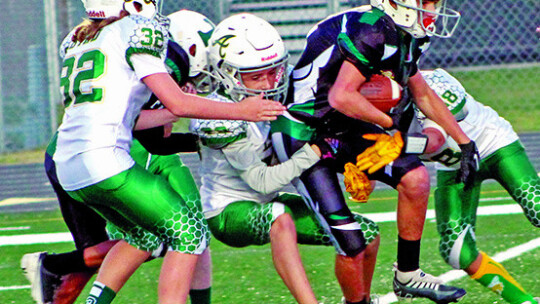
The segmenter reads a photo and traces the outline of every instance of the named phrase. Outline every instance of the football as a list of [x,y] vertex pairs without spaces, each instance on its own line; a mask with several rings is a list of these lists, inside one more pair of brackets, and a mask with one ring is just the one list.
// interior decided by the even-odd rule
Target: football
[[392,107],[396,106],[400,99],[401,95],[402,88],[397,82],[390,78],[382,75],[372,75],[371,79],[363,84],[360,88],[360,93],[371,103],[377,108],[383,112],[387,113]]

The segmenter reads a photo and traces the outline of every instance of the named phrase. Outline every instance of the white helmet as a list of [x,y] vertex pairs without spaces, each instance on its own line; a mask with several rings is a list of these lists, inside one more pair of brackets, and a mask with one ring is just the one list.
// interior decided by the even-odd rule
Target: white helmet
[[[209,59],[214,73],[224,87],[226,93],[230,95],[234,101],[238,101],[248,95],[257,95],[264,92],[265,97],[279,101],[283,101],[288,87],[288,80],[287,65],[289,56],[282,38],[274,27],[266,21],[254,15],[246,13],[241,13],[227,18],[218,24],[211,37],[209,48]],[[254,72],[268,69],[276,67],[276,82],[274,88],[269,90],[255,90],[246,88],[239,73]]]
[[203,93],[208,93],[214,90],[216,86],[215,81],[210,72],[207,50],[210,38],[215,28],[215,24],[205,16],[197,12],[186,10],[181,10],[169,15],[170,23],[169,31],[174,41],[178,43],[185,51],[188,54],[190,67],[189,76],[192,80],[198,92]]
[[[421,38],[426,36],[435,36],[443,38],[447,38],[451,37],[457,26],[461,17],[460,13],[452,9],[446,7],[446,0],[441,0],[435,3],[435,11],[431,11],[423,9],[422,0],[369,0],[372,6],[381,10],[391,17],[395,23],[416,38]],[[435,15],[435,18],[424,18],[423,13],[426,12]],[[439,20],[439,28],[438,32],[435,24],[436,20]]]
[[146,17],[152,19],[159,10],[159,5],[158,0],[81,0],[85,8],[87,15],[90,19],[106,19],[112,17],[118,16],[123,9],[134,15],[141,15]]
[[158,0],[124,0],[124,9],[130,13],[130,15],[140,15],[145,17],[149,19],[153,19],[159,11],[159,5]]
[[87,15],[90,19],[105,19],[111,17],[119,16],[120,12],[123,10],[124,0],[81,0],[85,8]]

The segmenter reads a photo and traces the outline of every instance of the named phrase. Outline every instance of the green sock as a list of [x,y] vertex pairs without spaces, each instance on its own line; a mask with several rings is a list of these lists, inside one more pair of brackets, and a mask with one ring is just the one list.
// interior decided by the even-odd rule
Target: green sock
[[210,304],[211,302],[211,287],[204,289],[190,289],[189,293],[191,304]]
[[482,251],[482,262],[478,271],[470,277],[501,296],[505,300],[512,304],[520,304],[529,302],[531,303],[535,303],[533,296],[527,293],[521,286],[506,270],[501,264],[495,261]]
[[86,303],[101,304],[110,304],[113,300],[115,298],[116,294],[112,289],[97,281],[95,281],[90,291],[90,293],[88,297],[87,298]]

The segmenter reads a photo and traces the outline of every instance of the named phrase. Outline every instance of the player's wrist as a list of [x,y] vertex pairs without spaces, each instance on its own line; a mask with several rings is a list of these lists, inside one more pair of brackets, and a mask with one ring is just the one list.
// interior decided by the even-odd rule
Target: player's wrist
[[418,133],[406,133],[403,137],[404,145],[402,153],[419,155],[425,153],[428,143],[428,136],[424,134]]

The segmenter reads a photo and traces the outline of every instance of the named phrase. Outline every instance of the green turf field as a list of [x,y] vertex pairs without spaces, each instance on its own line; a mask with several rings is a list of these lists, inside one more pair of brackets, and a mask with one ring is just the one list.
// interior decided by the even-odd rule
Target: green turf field
[[[295,303],[280,280],[272,265],[269,246],[251,247],[240,249],[229,248],[215,239],[211,243],[214,268],[212,298],[214,304],[275,303]],[[540,236],[539,230],[531,226],[522,214],[480,216],[478,220],[477,237],[480,248],[493,255],[536,239],[537,243]],[[57,243],[55,244],[43,244],[0,246],[2,261],[0,269],[0,303],[33,304],[28,284],[19,267],[20,258],[25,253],[37,251],[62,252],[74,249],[71,243]],[[334,249],[326,247],[300,246],[305,266],[314,289],[320,301],[326,304],[334,304],[340,301],[341,294],[333,274]],[[68,232],[58,209],[53,211],[30,213],[7,213],[0,215],[0,237],[22,234]],[[114,303],[121,304],[136,304],[157,303],[157,282],[161,260],[154,260],[143,265],[130,280],[117,297]],[[391,292],[392,266],[396,253],[396,223],[391,221],[380,223],[382,240],[374,279],[372,292],[382,296]],[[538,279],[540,248],[536,244],[536,248],[502,262],[527,291],[536,291],[536,296],[540,296],[540,283]],[[434,220],[427,219],[422,243],[421,264],[423,269],[436,275],[440,275],[451,270],[438,255],[438,239]],[[377,190],[372,196],[369,204],[350,204],[353,209],[362,213],[385,212],[395,211],[396,193],[391,190]],[[469,293],[460,303],[466,304],[505,303],[496,295],[486,290],[476,283],[465,277],[451,282],[466,289]],[[482,206],[513,203],[506,194],[497,184],[486,184],[484,188]],[[5,230],[6,227],[30,227],[26,230]],[[88,290],[85,290],[77,303],[83,303]],[[416,299],[413,303],[433,303],[427,300]]]

